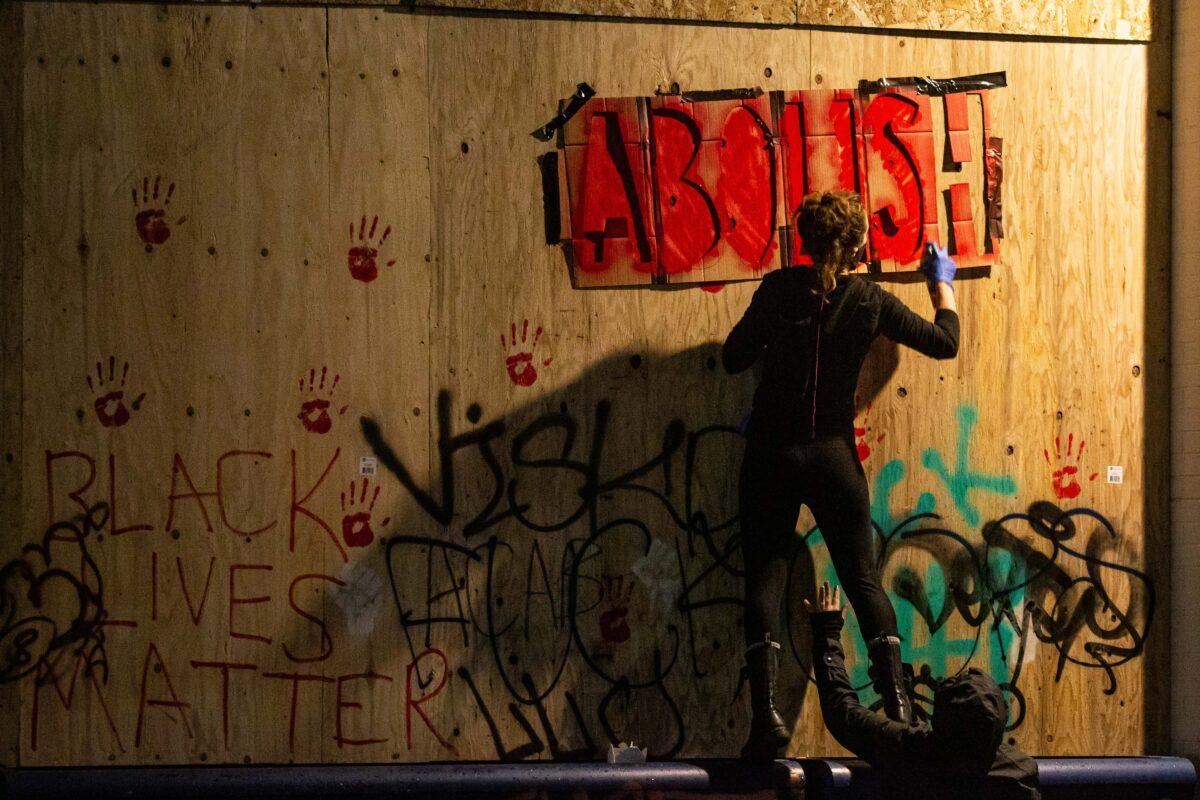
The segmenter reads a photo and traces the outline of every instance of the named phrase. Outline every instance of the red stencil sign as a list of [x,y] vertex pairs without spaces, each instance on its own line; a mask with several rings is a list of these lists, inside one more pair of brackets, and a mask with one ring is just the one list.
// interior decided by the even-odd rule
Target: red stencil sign
[[987,163],[999,149],[992,142],[986,89],[934,97],[901,88],[870,94],[848,89],[760,92],[753,90],[591,100],[562,126],[558,179],[562,236],[577,287],[661,284],[706,284],[758,278],[779,266],[811,264],[791,221],[803,197],[811,192],[839,189],[861,193],[869,213],[868,261],[877,272],[915,270],[926,242],[946,243],[961,267],[992,265],[996,257],[999,207],[998,165]]

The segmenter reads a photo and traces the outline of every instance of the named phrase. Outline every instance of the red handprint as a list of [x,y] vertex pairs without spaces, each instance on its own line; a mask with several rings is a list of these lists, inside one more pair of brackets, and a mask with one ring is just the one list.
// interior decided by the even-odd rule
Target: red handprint
[[[342,527],[343,538],[348,547],[364,547],[374,542],[374,532],[371,526],[372,512],[382,489],[377,484],[368,503],[367,498],[370,480],[363,476],[360,487],[357,480],[350,481],[349,492],[341,492],[340,499],[343,512]],[[385,527],[390,522],[390,518],[385,518],[380,524]]]
[[[1073,499],[1081,493],[1082,488],[1076,477],[1080,473],[1077,465],[1080,461],[1086,442],[1081,438],[1078,450],[1073,453],[1073,434],[1069,434],[1066,455],[1069,459],[1073,454],[1075,458],[1075,464],[1065,464],[1052,472],[1052,487],[1057,499]],[[1051,461],[1048,450],[1044,449],[1044,456],[1048,464],[1052,466],[1063,461],[1063,455],[1060,450],[1061,444],[1060,436],[1054,439],[1055,451],[1055,461]],[[1094,481],[1099,473],[1094,472],[1088,477],[1088,481]]]
[[[353,221],[349,225],[351,244],[347,257],[349,271],[352,277],[363,282],[372,282],[378,275],[377,259],[379,255],[379,250],[392,231],[390,225],[385,226],[378,240],[374,240],[379,220],[378,215],[372,218],[369,229],[365,215],[361,218],[356,237]],[[394,265],[395,259],[386,262],[386,267]],[[359,244],[353,244],[356,240]]]
[[[137,411],[146,395],[144,391],[132,401],[129,407],[126,406],[124,388],[129,370],[128,361],[123,364],[118,384],[115,367],[115,356],[109,355],[107,378],[105,377],[102,362],[98,361],[95,366],[96,381],[94,383],[91,375],[86,376],[87,385],[97,395],[93,404],[98,421],[105,427],[120,427],[130,420],[131,415],[130,410]],[[107,385],[110,390],[100,395]]]
[[[166,208],[170,202],[175,190],[175,183],[169,183],[165,193],[160,197],[161,176],[156,175],[152,185],[148,177],[144,178],[140,198],[136,186],[132,191],[133,204],[137,212],[135,216],[135,226],[139,236],[146,245],[148,252],[155,245],[161,245],[170,237],[171,231],[166,216]],[[176,220],[176,225],[186,222],[186,217],[181,217]]]
[[[522,324],[519,343],[517,337],[517,326],[512,322],[509,339],[502,332],[501,337],[502,348],[511,353],[506,357],[505,364],[511,381],[517,386],[530,386],[537,380],[537,372],[533,363],[533,352],[543,331],[541,326],[536,327],[533,339],[528,346],[528,350],[524,349],[527,339],[529,322],[526,318]],[[551,356],[542,360],[542,366],[548,366],[552,361]]]
[[[856,425],[854,431],[857,438],[857,451],[860,462],[865,461],[870,455],[872,451],[867,435],[871,430],[867,423],[872,404],[868,403],[863,413],[862,426]],[[875,443],[881,442],[887,434],[881,433],[874,440]]]
[[[327,367],[322,366],[319,373],[314,369],[310,369],[306,379],[303,375],[299,380],[299,388],[302,396],[311,398],[302,403],[298,416],[305,430],[320,434],[328,433],[332,426],[332,420],[329,412],[332,405],[332,397],[340,380],[340,374],[334,375],[328,389],[326,389]],[[348,406],[343,405],[337,411],[339,416],[345,413]]]
[[611,643],[622,643],[630,638],[631,633],[627,618],[628,614],[628,604],[632,596],[633,581],[626,582],[624,575],[615,576],[603,575],[602,582],[605,603],[610,606],[599,616],[599,630],[604,641]]

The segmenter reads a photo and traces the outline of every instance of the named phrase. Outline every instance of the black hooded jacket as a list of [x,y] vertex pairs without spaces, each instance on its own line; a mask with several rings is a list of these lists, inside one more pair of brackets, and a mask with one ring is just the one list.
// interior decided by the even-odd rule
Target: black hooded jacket
[[933,358],[953,358],[958,351],[959,319],[954,310],[938,310],[932,323],[909,309],[894,295],[856,275],[841,274],[834,289],[823,296],[816,292],[818,278],[813,268],[793,267],[772,271],[764,277],[744,315],[727,336],[721,356],[728,373],[742,372],[763,357],[763,374],[754,398],[749,433],[750,439],[785,446],[823,434],[849,434],[856,414],[855,395],[860,370],[873,340],[880,334]]
[[994,681],[973,669],[947,681],[935,694],[932,726],[917,724],[904,726],[862,706],[845,670],[840,634],[843,622],[840,611],[812,614],[813,644],[813,671],[825,724],[837,741],[878,771],[884,798],[901,800],[1038,800],[1036,761],[1002,741],[1008,714],[1007,706]]

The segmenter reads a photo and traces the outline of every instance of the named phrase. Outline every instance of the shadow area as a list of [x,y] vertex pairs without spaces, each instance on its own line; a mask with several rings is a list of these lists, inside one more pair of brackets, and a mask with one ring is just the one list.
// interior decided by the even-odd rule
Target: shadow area
[[[1174,540],[1171,521],[1172,455],[1170,426],[1176,416],[1172,409],[1171,349],[1173,338],[1171,314],[1163,313],[1175,299],[1191,302],[1172,292],[1170,272],[1173,235],[1179,235],[1165,209],[1172,208],[1172,178],[1183,173],[1172,170],[1172,125],[1171,36],[1159,36],[1146,48],[1145,165],[1144,195],[1140,198],[1145,228],[1142,264],[1145,283],[1142,306],[1144,363],[1132,367],[1121,379],[1133,384],[1129,391],[1136,395],[1140,387],[1143,405],[1139,445],[1143,454],[1141,506],[1145,544],[1142,557],[1146,572],[1155,577],[1169,609],[1176,596],[1170,586]],[[1171,716],[1179,698],[1171,686],[1174,679],[1191,679],[1176,667],[1169,620],[1160,628],[1168,634],[1150,637],[1146,644],[1141,735],[1145,754],[1168,754],[1177,748]],[[1157,19],[1155,28],[1170,28]]]
[[[741,655],[742,570],[737,513],[738,470],[755,381],[753,375],[726,376],[720,366],[720,346],[715,342],[670,353],[614,352],[572,380],[494,417],[476,398],[456,396],[451,387],[439,390],[429,459],[409,464],[400,455],[398,409],[361,418],[362,434],[384,470],[404,487],[386,536],[356,563],[386,576],[387,622],[376,627],[375,651],[391,662],[412,664],[418,700],[444,690],[451,699],[427,706],[447,760],[594,759],[614,743],[634,741],[653,759],[736,755],[748,729],[747,693],[737,694]],[[782,675],[788,719],[800,716],[806,668],[789,657]],[[895,369],[896,353],[884,346],[874,353],[863,378],[868,402]],[[797,581],[797,593],[812,596],[811,582]]]

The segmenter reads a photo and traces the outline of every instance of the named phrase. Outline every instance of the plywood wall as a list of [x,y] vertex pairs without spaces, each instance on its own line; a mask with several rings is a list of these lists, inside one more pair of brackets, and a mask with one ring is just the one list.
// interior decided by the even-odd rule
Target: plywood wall
[[[1000,269],[958,285],[964,335],[958,360],[938,363],[880,347],[863,382],[859,438],[908,657],[940,677],[970,661],[1011,685],[1014,741],[1036,754],[1133,753],[1158,748],[1164,723],[1164,576],[1166,130],[1160,46],[1002,41],[857,33],[401,14],[375,9],[36,4],[24,5],[21,295],[22,423],[6,483],[20,474],[20,513],[7,516],[6,539],[36,544],[4,578],[11,597],[28,598],[23,579],[60,569],[41,610],[19,605],[26,662],[7,671],[18,687],[21,764],[317,762],[590,757],[617,738],[647,745],[655,756],[731,756],[746,733],[745,693],[735,698],[740,657],[740,563],[734,489],[753,377],[721,374],[717,348],[754,288],[574,291],[561,252],[543,244],[538,143],[528,135],[582,79],[609,96],[643,95],[675,81],[685,88],[854,86],[860,78],[1007,70],[1011,87],[993,96],[993,131],[1005,138],[1006,241]],[[804,677],[806,631],[793,612],[783,694],[796,754],[835,753]],[[787,604],[792,609],[831,568],[805,514]],[[924,310],[924,288],[899,282],[887,288]],[[852,670],[865,681],[864,648],[850,625]],[[1043,502],[1070,512],[1049,529]],[[1123,467],[1123,483],[1106,482],[1109,465]]]
[[[1043,37],[1063,37],[1135,41],[1169,38],[1170,3],[1159,0],[937,0],[933,2],[911,2],[907,0],[855,0],[844,2],[822,0],[429,0],[412,4],[416,8],[449,8],[494,11],[549,13],[577,16],[631,18],[646,20],[688,20],[757,24],[886,28],[907,30],[974,32]],[[305,0],[264,0],[269,4],[299,4]],[[373,0],[348,0],[349,4],[373,5]]]
[[[0,104],[5,110],[4,123],[0,125],[0,299],[0,349],[0,447],[0,519],[4,527],[0,532],[0,558],[7,562],[17,556],[21,547],[21,417],[22,335],[21,317],[22,211],[21,192],[23,159],[21,101],[23,93],[23,8],[18,4],[10,4],[0,9],[0,52]],[[16,764],[19,752],[19,738],[16,726],[1,726],[0,731],[0,764]],[[11,719],[17,717],[19,700],[16,682],[0,683],[0,716]]]

